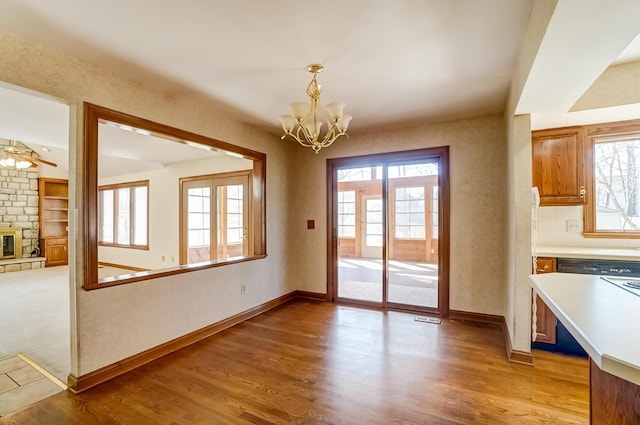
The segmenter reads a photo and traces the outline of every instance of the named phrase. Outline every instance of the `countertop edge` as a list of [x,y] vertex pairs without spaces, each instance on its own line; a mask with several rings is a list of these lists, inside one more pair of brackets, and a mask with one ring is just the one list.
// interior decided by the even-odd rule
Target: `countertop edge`
[[631,365],[624,361],[608,354],[595,344],[571,319],[538,285],[535,279],[536,275],[530,275],[529,278],[532,287],[536,293],[546,304],[572,335],[585,350],[589,356],[600,369],[615,376],[633,383],[640,386],[640,365]]

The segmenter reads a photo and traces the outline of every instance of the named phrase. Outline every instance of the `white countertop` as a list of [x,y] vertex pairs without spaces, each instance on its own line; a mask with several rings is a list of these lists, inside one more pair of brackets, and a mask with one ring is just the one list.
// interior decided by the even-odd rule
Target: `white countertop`
[[562,246],[538,246],[534,253],[539,257],[581,258],[590,259],[604,259],[615,260],[636,261],[640,261],[640,249],[627,248],[629,249],[597,248],[569,247]]
[[640,297],[625,290],[594,275],[554,273],[529,276],[534,290],[586,351],[592,359],[602,370],[640,386]]

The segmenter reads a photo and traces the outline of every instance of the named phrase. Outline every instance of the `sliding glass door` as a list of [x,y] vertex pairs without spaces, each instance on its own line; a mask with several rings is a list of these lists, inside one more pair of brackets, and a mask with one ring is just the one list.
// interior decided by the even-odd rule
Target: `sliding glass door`
[[330,202],[329,215],[331,237],[330,255],[329,291],[335,300],[444,314],[448,311],[448,151],[445,147],[416,151],[333,160],[329,161]]
[[384,235],[382,184],[381,168],[367,167],[340,168],[336,170],[337,188],[337,253],[338,297],[351,300],[380,303],[383,299],[383,278],[382,255]]
[[438,162],[423,161],[418,163],[403,163],[388,166],[389,210],[389,245],[388,302],[416,306],[438,308],[438,236],[437,198],[433,199],[438,187]]

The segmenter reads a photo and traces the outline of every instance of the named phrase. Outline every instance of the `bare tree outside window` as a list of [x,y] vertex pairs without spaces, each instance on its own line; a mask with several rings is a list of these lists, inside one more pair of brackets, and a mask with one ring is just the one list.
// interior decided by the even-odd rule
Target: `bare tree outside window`
[[638,162],[640,151],[640,136],[632,139],[608,141],[596,141],[594,146],[595,182],[596,231],[640,231],[640,216],[638,194],[640,179]]

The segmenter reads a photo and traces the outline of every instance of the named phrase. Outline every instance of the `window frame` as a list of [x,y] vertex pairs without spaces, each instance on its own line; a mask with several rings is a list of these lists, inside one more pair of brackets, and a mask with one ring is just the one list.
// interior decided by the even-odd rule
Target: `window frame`
[[[223,241],[222,245],[228,247],[227,236],[220,237],[218,227],[219,214],[226,214],[226,207],[220,208],[218,204],[219,198],[218,189],[230,185],[241,185],[247,189],[243,199],[243,223],[247,228],[246,239],[247,243],[243,243],[243,256],[254,250],[254,239],[253,224],[250,219],[252,215],[252,206],[248,198],[252,192],[252,170],[243,170],[234,172],[203,175],[179,178],[180,194],[179,198],[180,206],[179,228],[180,262],[183,266],[197,263],[189,263],[188,242],[188,189],[191,184],[206,182],[211,191],[210,200],[210,236],[209,245],[211,261],[229,261],[224,258],[218,258],[217,253],[218,245]],[[222,197],[227,200],[226,193]]]
[[632,230],[602,230],[598,231],[596,228],[596,207],[595,184],[595,144],[601,141],[627,140],[636,136],[640,137],[640,120],[630,120],[628,121],[616,122],[597,124],[586,126],[585,173],[586,180],[585,184],[586,194],[586,201],[583,208],[583,229],[582,236],[586,238],[636,239],[640,239],[640,230],[630,231]]
[[[84,102],[82,110],[83,120],[82,154],[83,180],[79,186],[78,195],[79,222],[82,234],[82,289],[87,290],[101,289],[117,285],[126,284],[245,262],[267,258],[266,223],[266,154],[239,146],[142,118],[86,102]],[[253,212],[249,219],[253,230],[253,250],[251,255],[225,260],[216,260],[198,264],[172,267],[100,279],[98,275],[98,180],[99,124],[102,120],[145,130],[153,134],[161,135],[166,139],[182,144],[195,143],[226,152],[230,155],[250,160],[253,164],[252,171],[251,192],[249,200]],[[171,225],[171,223],[160,223],[160,225]]]
[[[137,181],[103,185],[98,187],[98,203],[99,207],[98,216],[98,245],[103,246],[134,249],[149,250],[149,199],[150,195],[149,188],[149,180]],[[135,219],[132,223],[131,219],[135,214],[135,189],[141,187],[146,187],[146,244],[140,245],[132,243],[124,244],[116,242],[118,231],[118,220],[116,219],[118,207],[118,193],[119,189],[128,188],[130,193],[129,219],[130,223],[129,228],[129,240],[133,242],[135,231]],[[101,225],[104,211],[101,207],[101,192],[112,190],[114,195],[113,210],[113,242],[106,242],[101,239],[102,234]]]

